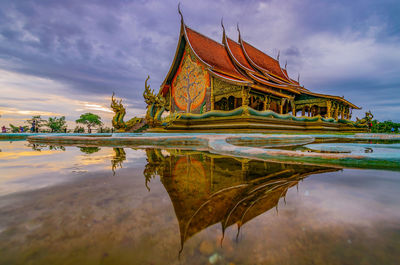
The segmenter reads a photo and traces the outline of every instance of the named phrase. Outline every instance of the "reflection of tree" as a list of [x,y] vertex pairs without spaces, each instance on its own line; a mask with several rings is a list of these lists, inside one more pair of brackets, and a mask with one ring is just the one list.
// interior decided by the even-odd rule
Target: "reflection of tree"
[[49,150],[60,150],[65,151],[66,150],[64,146],[49,145]]
[[97,147],[79,147],[81,152],[88,154],[96,153],[97,152],[101,150],[101,148]]
[[116,168],[118,167],[122,168],[123,161],[127,160],[126,159],[126,154],[123,148],[113,148],[113,149],[115,153],[113,158],[111,161],[112,168],[113,174],[114,176],[115,174]]
[[31,148],[35,151],[39,151],[39,152],[47,148],[50,150],[56,151],[57,150],[65,151],[66,150],[64,146],[53,145],[43,144],[33,143],[29,143],[29,144],[25,146],[27,146]]
[[30,143],[25,146],[27,146],[31,148],[32,148],[32,150],[36,151],[40,151],[39,152],[48,145],[44,144],[38,144],[34,143]]

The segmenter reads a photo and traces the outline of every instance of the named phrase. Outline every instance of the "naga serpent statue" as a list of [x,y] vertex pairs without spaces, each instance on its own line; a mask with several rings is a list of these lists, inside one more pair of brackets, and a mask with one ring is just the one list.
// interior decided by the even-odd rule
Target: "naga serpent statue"
[[166,109],[166,105],[167,103],[165,99],[162,95],[158,94],[159,95],[155,95],[154,90],[150,90],[150,85],[146,84],[150,77],[148,76],[146,80],[145,81],[145,89],[143,95],[145,102],[147,105],[147,109],[145,118],[146,122],[150,127],[154,127],[161,124],[161,117],[163,113]]
[[112,125],[116,130],[118,132],[129,132],[137,130],[143,126],[144,126],[144,119],[135,117],[126,122],[123,120],[126,113],[125,107],[122,104],[122,99],[119,101],[113,98],[115,94],[113,93],[111,101],[111,107],[115,114],[112,120]]
[[372,120],[374,116],[373,115],[371,112],[372,111],[369,111],[365,113],[365,117],[361,119],[357,118],[356,117],[356,121],[355,124],[359,126],[368,126],[368,122],[369,124]]

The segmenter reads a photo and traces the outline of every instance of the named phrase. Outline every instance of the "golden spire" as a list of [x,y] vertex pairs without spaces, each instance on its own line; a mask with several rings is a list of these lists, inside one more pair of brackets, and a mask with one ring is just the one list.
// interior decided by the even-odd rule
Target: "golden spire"
[[242,41],[241,40],[241,33],[239,27],[239,23],[237,23],[237,29],[239,36],[238,35],[239,41],[238,42]]
[[180,6],[181,3],[179,1],[178,6],[178,12],[181,17],[181,23],[184,24],[184,22],[183,15],[181,11]]

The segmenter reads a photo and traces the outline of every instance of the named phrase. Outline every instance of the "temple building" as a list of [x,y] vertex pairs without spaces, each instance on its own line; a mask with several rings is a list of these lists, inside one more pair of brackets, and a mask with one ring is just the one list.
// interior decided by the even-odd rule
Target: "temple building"
[[247,42],[242,38],[238,27],[239,36],[237,42],[228,37],[223,26],[222,43],[217,42],[188,27],[182,18],[178,44],[173,62],[165,79],[161,85],[159,95],[164,97],[166,104],[165,109],[171,113],[176,113],[180,114],[179,118],[172,122],[168,128],[173,130],[204,129],[266,129],[279,130],[285,128],[296,130],[357,130],[351,121],[352,109],[361,109],[344,98],[338,96],[315,93],[301,86],[299,82],[289,77],[286,69],[281,67],[279,61],[264,53]]

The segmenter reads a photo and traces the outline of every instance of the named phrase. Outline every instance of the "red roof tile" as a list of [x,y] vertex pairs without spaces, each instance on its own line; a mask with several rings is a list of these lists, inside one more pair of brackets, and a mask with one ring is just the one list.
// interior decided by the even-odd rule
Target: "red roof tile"
[[248,68],[248,70],[250,70],[254,71],[254,70],[247,60],[244,54],[242,49],[238,43],[234,41],[229,38],[227,38],[227,44],[232,54],[239,63],[246,68]]
[[260,68],[264,69],[270,72],[275,75],[287,80],[287,79],[282,72],[278,61],[269,56],[251,45],[244,41],[242,41],[242,46],[245,52],[254,64]]
[[211,66],[215,69],[229,75],[242,79],[248,79],[238,72],[232,62],[224,46],[221,44],[193,30],[187,27],[186,28],[186,34],[190,44],[194,51],[203,61]]

